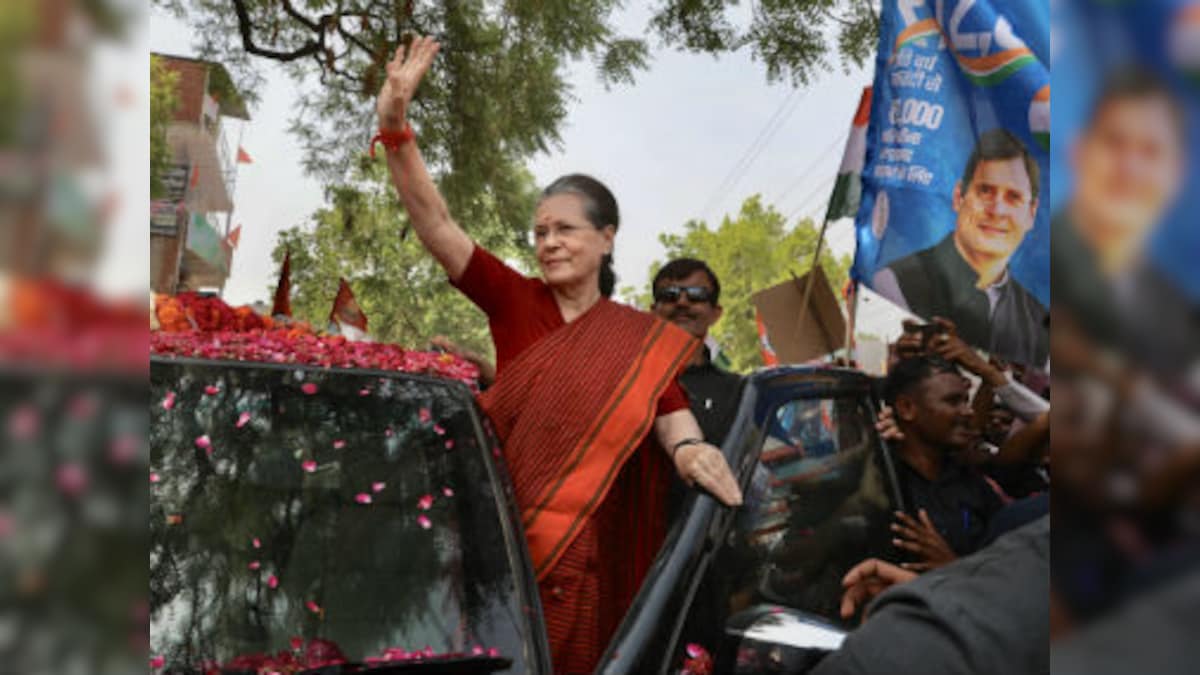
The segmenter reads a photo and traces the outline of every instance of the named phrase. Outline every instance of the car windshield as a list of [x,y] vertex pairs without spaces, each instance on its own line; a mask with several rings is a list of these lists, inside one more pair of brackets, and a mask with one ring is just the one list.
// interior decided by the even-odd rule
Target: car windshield
[[496,657],[512,660],[515,672],[524,672],[531,640],[515,571],[520,563],[484,457],[493,450],[478,428],[469,392],[461,386],[428,378],[277,366],[154,360],[151,369],[150,641],[153,658],[170,671],[233,665],[254,671],[293,658],[306,667],[345,661]]

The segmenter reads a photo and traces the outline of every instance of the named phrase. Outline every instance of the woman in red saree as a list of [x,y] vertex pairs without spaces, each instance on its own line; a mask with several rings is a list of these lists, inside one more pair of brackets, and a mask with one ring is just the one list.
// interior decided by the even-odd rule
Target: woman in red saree
[[600,182],[583,175],[564,176],[544,190],[534,216],[534,235],[542,279],[523,277],[474,242],[452,219],[425,166],[404,116],[408,102],[439,48],[431,38],[416,38],[407,50],[397,50],[377,105],[389,169],[414,231],[447,272],[452,283],[487,313],[497,354],[497,380],[480,399],[504,446],[538,583],[556,673],[591,673],[658,551],[665,529],[665,492],[673,472],[690,484],[699,484],[728,505],[741,504],[741,492],[720,450],[705,442],[676,377],[698,344],[684,331],[649,314],[609,301],[616,280],[611,267],[613,242],[619,222],[616,200]]

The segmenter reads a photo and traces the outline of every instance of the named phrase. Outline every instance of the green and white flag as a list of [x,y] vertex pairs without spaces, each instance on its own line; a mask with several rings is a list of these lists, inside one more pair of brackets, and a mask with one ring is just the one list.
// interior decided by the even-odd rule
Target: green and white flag
[[826,216],[827,222],[846,217],[854,218],[860,205],[862,190],[861,176],[865,162],[867,139],[867,130],[871,107],[872,87],[865,87],[853,121]]

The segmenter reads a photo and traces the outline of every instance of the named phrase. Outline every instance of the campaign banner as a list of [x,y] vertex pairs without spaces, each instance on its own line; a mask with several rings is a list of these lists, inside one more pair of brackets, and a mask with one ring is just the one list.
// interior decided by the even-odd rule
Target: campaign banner
[[922,318],[943,317],[955,322],[959,334],[973,345],[1013,361],[1042,366],[1048,359],[1049,253],[1050,34],[1049,6],[1042,0],[883,0],[878,54],[864,168],[862,201],[856,217],[857,245],[852,275],[891,301]]

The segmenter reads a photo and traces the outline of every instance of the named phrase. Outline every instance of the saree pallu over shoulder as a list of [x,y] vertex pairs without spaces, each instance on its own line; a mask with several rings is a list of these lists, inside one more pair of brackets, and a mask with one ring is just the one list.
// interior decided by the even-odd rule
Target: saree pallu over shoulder
[[502,378],[479,398],[502,442],[520,508],[534,568],[539,580],[545,577],[599,507],[622,468],[652,429],[657,400],[689,359],[699,342],[680,328],[647,314],[603,299],[582,316],[541,339],[512,362]]

